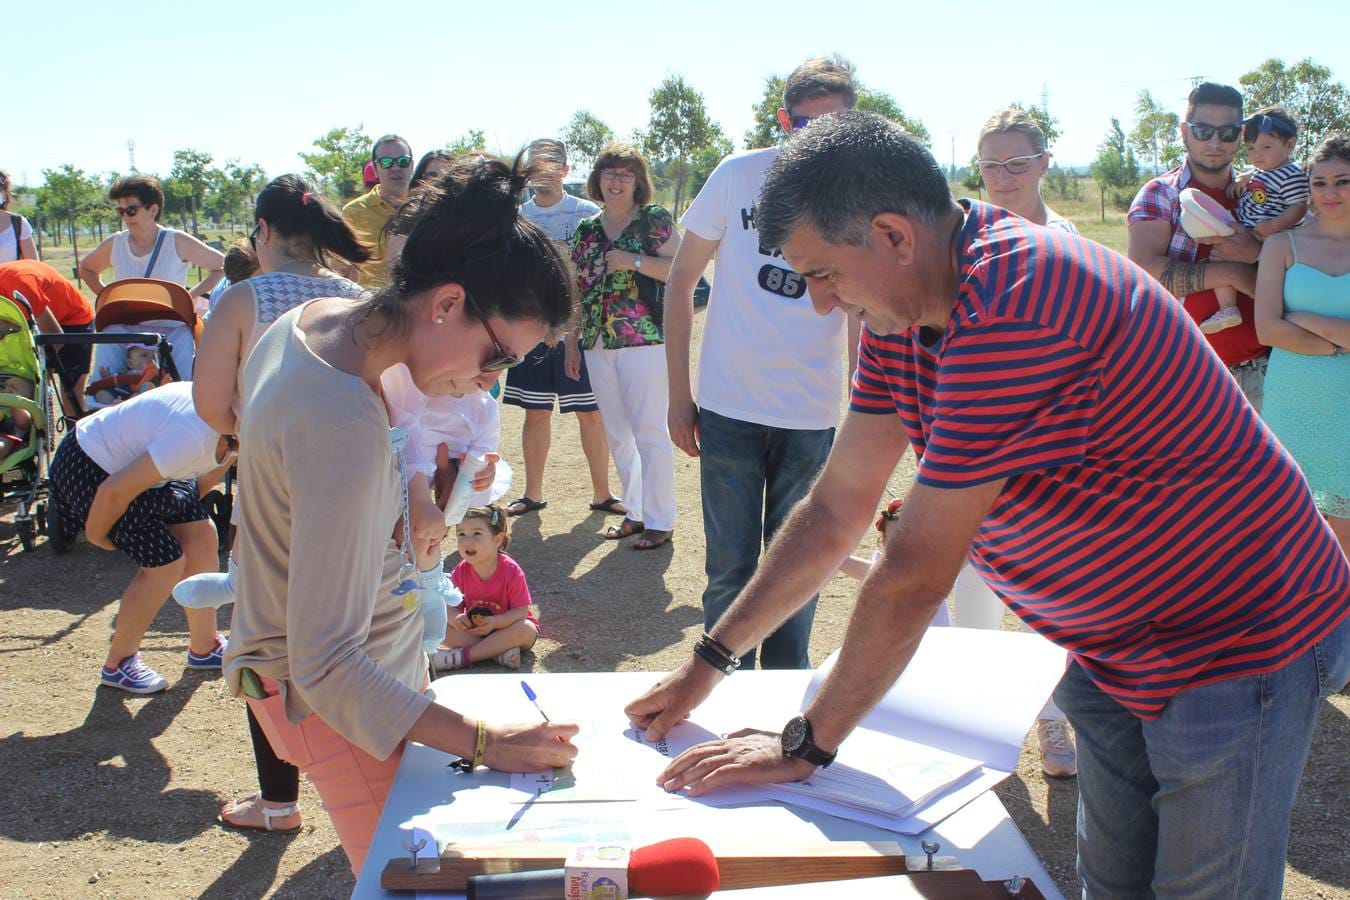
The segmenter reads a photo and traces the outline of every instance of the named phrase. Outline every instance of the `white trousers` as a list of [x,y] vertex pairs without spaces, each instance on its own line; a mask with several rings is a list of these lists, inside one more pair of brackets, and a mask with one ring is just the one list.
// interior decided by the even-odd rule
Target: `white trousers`
[[647,529],[666,531],[675,528],[675,477],[674,450],[668,431],[668,379],[664,344],[611,350],[600,348],[584,350],[585,360],[611,452],[622,486],[622,501],[628,510],[627,519],[643,522]]
[[[965,563],[958,574],[953,590],[955,626],[988,630],[1002,630],[1006,606],[970,564]],[[1039,715],[1039,719],[1063,719],[1064,715],[1050,698]],[[1025,623],[1020,623],[1023,631],[1030,631]]]

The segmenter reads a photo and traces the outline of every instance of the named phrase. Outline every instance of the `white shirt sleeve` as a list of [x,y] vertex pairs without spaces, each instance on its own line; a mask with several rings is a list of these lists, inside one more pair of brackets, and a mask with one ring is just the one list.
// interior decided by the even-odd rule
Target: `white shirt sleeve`
[[182,423],[169,425],[153,437],[147,448],[155,467],[166,480],[175,480],[193,478],[212,467],[219,438],[203,421],[198,428],[195,424]]
[[476,410],[474,432],[469,441],[467,452],[483,454],[496,452],[500,441],[500,411],[497,401],[485,392],[481,392],[473,398],[480,401]]
[[728,201],[730,186],[733,176],[727,164],[732,157],[728,157],[717,166],[681,218],[681,225],[701,238],[711,241],[720,241],[727,230]]

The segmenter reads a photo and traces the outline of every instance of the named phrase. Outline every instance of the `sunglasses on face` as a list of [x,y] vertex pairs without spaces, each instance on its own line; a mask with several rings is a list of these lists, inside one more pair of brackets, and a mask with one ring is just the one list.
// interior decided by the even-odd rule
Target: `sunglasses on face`
[[119,217],[126,218],[135,217],[144,207],[139,204],[131,204],[124,206],[114,207],[114,211]]
[[411,156],[405,155],[396,157],[384,156],[378,157],[376,161],[380,168],[387,170],[396,165],[400,168],[408,168],[412,162]]
[[481,322],[493,345],[492,355],[480,366],[481,371],[485,373],[499,372],[514,367],[522,361],[521,357],[508,352],[498,339],[485,317]]
[[1208,141],[1217,134],[1219,140],[1224,143],[1232,143],[1237,141],[1242,131],[1242,123],[1222,125],[1215,125],[1203,123],[1187,122],[1189,133],[1198,141]]
[[982,176],[987,177],[993,176],[1001,169],[1013,176],[1025,174],[1029,169],[1033,161],[1041,158],[1045,155],[1044,151],[1035,154],[1016,157],[1003,161],[980,159],[977,164]]
[[623,183],[631,183],[635,181],[635,173],[626,170],[610,169],[606,169],[601,171],[600,175],[603,180],[617,181]]
[[1261,134],[1271,134],[1277,138],[1288,139],[1296,136],[1295,132],[1291,130],[1288,124],[1276,118],[1262,114],[1258,114],[1249,118],[1243,123],[1244,137],[1247,142],[1252,142]]

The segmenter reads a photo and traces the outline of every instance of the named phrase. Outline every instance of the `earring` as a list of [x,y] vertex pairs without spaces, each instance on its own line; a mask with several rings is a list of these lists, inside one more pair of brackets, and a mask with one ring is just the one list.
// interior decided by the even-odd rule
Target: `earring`
[[437,325],[444,324],[444,318],[439,316],[434,320]]

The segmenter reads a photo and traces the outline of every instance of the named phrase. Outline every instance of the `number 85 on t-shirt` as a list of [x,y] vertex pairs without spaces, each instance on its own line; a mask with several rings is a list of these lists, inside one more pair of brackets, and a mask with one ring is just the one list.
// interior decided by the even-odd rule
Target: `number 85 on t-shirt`
[[758,280],[760,287],[768,291],[790,299],[799,299],[806,294],[806,286],[804,278],[794,271],[770,264],[766,264],[759,269]]

